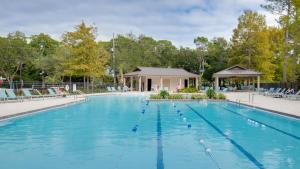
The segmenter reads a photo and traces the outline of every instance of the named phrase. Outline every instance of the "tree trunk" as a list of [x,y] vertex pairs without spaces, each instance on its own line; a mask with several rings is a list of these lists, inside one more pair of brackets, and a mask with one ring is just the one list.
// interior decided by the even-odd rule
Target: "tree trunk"
[[288,6],[287,13],[287,21],[285,29],[285,49],[286,47],[284,58],[283,73],[283,82],[286,83],[287,81],[287,66],[289,51],[288,45],[289,41],[289,27],[290,19],[291,7],[291,3],[289,0],[287,6]]
[[83,88],[85,91],[86,87],[86,77],[84,75],[83,84]]

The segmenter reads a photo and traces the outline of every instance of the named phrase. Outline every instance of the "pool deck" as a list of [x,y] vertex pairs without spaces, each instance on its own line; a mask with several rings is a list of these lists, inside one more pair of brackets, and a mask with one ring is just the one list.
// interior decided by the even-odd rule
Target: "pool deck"
[[258,95],[258,93],[250,92],[229,92],[224,94],[226,95],[228,100],[234,102],[239,102],[243,104],[256,107],[267,110],[273,111],[273,112],[298,118],[300,118],[300,101],[283,99],[284,98],[275,98],[268,96]]
[[72,96],[68,97],[46,98],[45,99],[39,98],[41,99],[35,99],[29,100],[31,99],[26,99],[22,101],[16,101],[0,102],[0,120],[1,120],[24,115],[47,109],[65,105],[77,102],[84,101],[85,97],[84,96],[80,96],[76,98]]
[[[84,101],[86,96],[103,95],[138,95],[136,96],[144,95],[148,95],[152,93],[127,92],[123,93],[114,92],[116,93],[100,93],[81,96],[75,98],[72,96],[64,98],[52,98],[31,100],[27,99],[23,101],[16,102],[0,102],[0,120],[14,117],[32,113],[43,110],[77,102]],[[228,100],[234,102],[239,102],[243,104],[256,107],[275,112],[280,114],[292,116],[300,119],[300,101],[288,100],[280,98],[273,98],[268,96],[258,95],[257,93],[241,92],[227,92],[226,95]]]

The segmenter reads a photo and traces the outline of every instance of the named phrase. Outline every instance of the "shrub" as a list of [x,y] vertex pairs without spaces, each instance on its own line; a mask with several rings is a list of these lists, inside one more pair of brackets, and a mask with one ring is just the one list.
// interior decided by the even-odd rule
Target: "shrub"
[[218,92],[217,97],[216,99],[225,100],[226,98],[226,97],[223,93],[219,93]]
[[169,99],[179,100],[184,99],[184,96],[180,94],[172,94],[168,96],[168,100]]
[[210,99],[217,97],[216,96],[216,94],[213,88],[209,88],[206,92],[207,97]]
[[191,87],[186,88],[181,89],[181,91],[179,92],[186,93],[197,93],[198,92],[197,88]]
[[167,99],[167,98],[169,95],[168,91],[164,90],[160,91],[160,94],[159,94],[163,99]]
[[161,96],[158,94],[151,94],[150,97],[150,99],[159,100],[159,99],[163,99],[162,96]]
[[192,95],[192,97],[191,98],[196,100],[207,99],[207,96],[203,94],[200,94],[196,95]]

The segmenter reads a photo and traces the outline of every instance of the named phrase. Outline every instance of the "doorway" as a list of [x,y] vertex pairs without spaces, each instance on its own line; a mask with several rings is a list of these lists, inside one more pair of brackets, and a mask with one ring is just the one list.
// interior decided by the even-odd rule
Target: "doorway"
[[148,87],[147,85],[147,91],[151,91],[152,83],[152,79],[147,79],[147,83]]
[[187,88],[188,86],[188,79],[185,79],[184,82],[184,87]]

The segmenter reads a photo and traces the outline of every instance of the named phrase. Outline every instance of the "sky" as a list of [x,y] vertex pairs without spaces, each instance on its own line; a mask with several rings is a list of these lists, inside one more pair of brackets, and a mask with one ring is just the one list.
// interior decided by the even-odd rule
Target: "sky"
[[125,34],[132,33],[137,35],[141,34],[153,37],[158,40],[164,39],[172,41],[175,46],[194,47],[193,39],[198,36],[204,36],[210,39],[217,37],[224,37],[229,40],[238,22],[237,20],[244,10],[254,10],[266,16],[267,24],[271,26],[276,25],[276,17],[260,7],[264,0],[126,0],[28,0],[0,0],[0,36],[6,36],[9,32],[22,31],[28,36],[43,32],[49,34],[55,39],[60,40],[64,32],[70,31],[74,31],[74,26],[79,24],[83,21],[98,28],[98,35],[97,39],[101,41],[107,41],[111,39],[113,34]]

